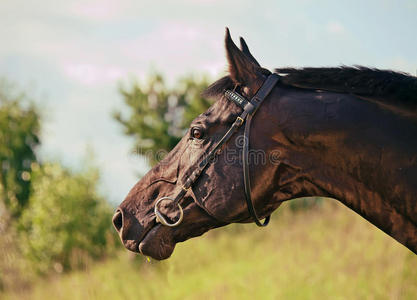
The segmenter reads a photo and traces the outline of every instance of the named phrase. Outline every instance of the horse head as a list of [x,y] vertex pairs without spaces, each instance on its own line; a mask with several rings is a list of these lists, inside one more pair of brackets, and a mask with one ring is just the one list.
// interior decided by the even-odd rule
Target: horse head
[[[165,259],[171,255],[176,243],[202,234],[210,229],[226,225],[233,222],[252,222],[245,201],[244,182],[242,168],[242,146],[244,142],[243,128],[238,128],[232,137],[220,149],[216,149],[216,157],[207,157],[213,150],[244,109],[225,98],[224,90],[237,90],[243,97],[251,99],[259,89],[270,72],[260,66],[250,52],[246,42],[241,38],[241,50],[236,46],[226,30],[225,45],[230,74],[213,83],[204,93],[205,96],[215,98],[214,104],[206,111],[193,120],[186,134],[169,154],[143,177],[132,189],[118,208],[113,218],[114,225],[127,249],[158,259]],[[256,187],[251,193],[255,208],[260,217],[266,217],[280,204],[275,201],[266,203],[261,200],[273,194],[266,183],[272,180],[271,175],[277,167],[279,153],[271,143],[266,141],[271,125],[263,124],[263,126],[253,126],[251,136],[251,146],[259,150],[251,152],[251,176]],[[183,190],[185,183],[202,161],[212,159],[188,190]],[[164,226],[158,222],[158,214],[169,224],[177,222],[181,217],[181,224],[174,227]],[[178,204],[173,202],[174,198],[179,192],[184,194]],[[256,117],[260,122],[263,117],[261,111]]]

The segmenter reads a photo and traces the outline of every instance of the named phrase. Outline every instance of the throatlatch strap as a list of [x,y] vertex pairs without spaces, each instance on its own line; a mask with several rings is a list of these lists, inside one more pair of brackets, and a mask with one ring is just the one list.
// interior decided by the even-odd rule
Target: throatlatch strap
[[271,74],[266,80],[262,86],[251,100],[250,102],[254,105],[254,108],[247,118],[244,130],[243,158],[243,171],[245,194],[245,198],[247,205],[248,211],[254,221],[258,226],[263,227],[268,225],[270,218],[269,214],[265,219],[263,223],[262,223],[259,218],[254,207],[251,197],[251,187],[249,171],[249,149],[250,131],[250,127],[253,115],[254,115],[259,107],[272,90],[275,85],[278,81],[280,77],[276,74]]

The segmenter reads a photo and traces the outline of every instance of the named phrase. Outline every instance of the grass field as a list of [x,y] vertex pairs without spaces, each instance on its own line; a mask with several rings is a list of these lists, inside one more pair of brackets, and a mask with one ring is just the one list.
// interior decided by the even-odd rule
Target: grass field
[[125,251],[120,251],[118,256],[96,264],[87,270],[72,273],[40,281],[30,290],[17,293],[0,295],[0,298],[11,299],[417,299],[417,256],[357,215],[334,200],[325,200],[322,206],[317,209],[292,213],[284,204],[274,216],[270,226],[262,230],[253,225],[233,225],[210,232],[204,236],[179,244],[169,260],[161,262],[152,261],[148,263],[142,256],[134,258]]

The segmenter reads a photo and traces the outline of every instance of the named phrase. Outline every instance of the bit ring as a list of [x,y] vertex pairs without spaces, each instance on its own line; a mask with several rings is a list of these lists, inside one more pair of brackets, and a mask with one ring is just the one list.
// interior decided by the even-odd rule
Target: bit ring
[[174,202],[176,201],[173,198],[169,197],[161,197],[156,203],[154,208],[154,212],[156,217],[156,222],[158,222],[162,224],[163,225],[170,227],[175,227],[179,225],[182,222],[183,218],[183,210],[179,203],[177,203],[180,213],[180,217],[179,218],[176,222],[172,223],[169,223],[161,213],[159,212],[158,207],[159,203],[164,200],[168,200]]

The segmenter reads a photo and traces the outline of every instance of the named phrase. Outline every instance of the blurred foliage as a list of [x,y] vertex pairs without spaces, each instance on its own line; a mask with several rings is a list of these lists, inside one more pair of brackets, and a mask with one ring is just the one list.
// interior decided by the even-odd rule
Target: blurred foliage
[[126,115],[119,111],[114,113],[114,118],[123,125],[125,134],[135,137],[135,146],[137,154],[146,155],[151,165],[156,164],[160,158],[157,154],[161,150],[166,151],[170,151],[179,141],[185,133],[191,121],[197,116],[208,108],[212,104],[209,100],[202,98],[200,94],[208,85],[207,78],[197,80],[190,76],[179,80],[174,88],[169,88],[160,74],[153,74],[150,78],[147,84],[135,83],[129,88],[120,87],[120,92],[128,109],[128,114]]
[[35,151],[40,142],[39,138],[41,121],[39,110],[23,93],[18,93],[16,88],[5,81],[0,80],[0,253],[0,289],[8,289],[25,285],[30,273],[46,273],[53,269],[58,272],[86,265],[90,260],[101,257],[113,249],[115,244],[115,235],[111,227],[111,209],[105,199],[98,194],[99,171],[88,163],[80,172],[72,172],[56,163],[48,163],[40,164],[37,160]]
[[16,289],[20,288],[26,284],[26,277],[22,276],[25,266],[25,261],[18,246],[18,235],[14,226],[10,226],[10,217],[7,213],[7,211],[3,211],[0,217],[0,291],[8,289]]
[[0,201],[11,216],[15,217],[19,216],[27,202],[29,197],[31,178],[31,166],[36,161],[35,149],[39,142],[40,125],[38,109],[30,102],[24,94],[14,95],[10,84],[0,81]]
[[312,209],[322,204],[324,198],[320,197],[306,197],[304,198],[299,198],[288,201],[289,208],[293,211],[299,211]]
[[112,240],[113,236],[110,232],[111,209],[105,200],[97,193],[98,171],[91,167],[75,174],[55,163],[48,163],[41,166],[37,166],[33,173],[33,190],[27,208],[22,215],[19,226],[21,247],[24,255],[33,263],[34,270],[44,273],[53,268],[56,272],[84,266],[92,258],[98,258],[104,254],[109,244],[113,245]]
[[[111,227],[111,218],[112,210],[104,198],[98,194],[99,171],[89,163],[84,163],[84,170],[73,172],[56,163],[46,163],[40,164],[37,160],[35,151],[39,143],[41,120],[39,110],[28,97],[6,81],[0,79],[0,254],[0,290],[21,288],[34,279],[33,275],[48,273],[52,270],[59,272],[85,266],[92,260],[101,257],[115,248],[117,237]],[[89,162],[94,158],[88,157]]]

